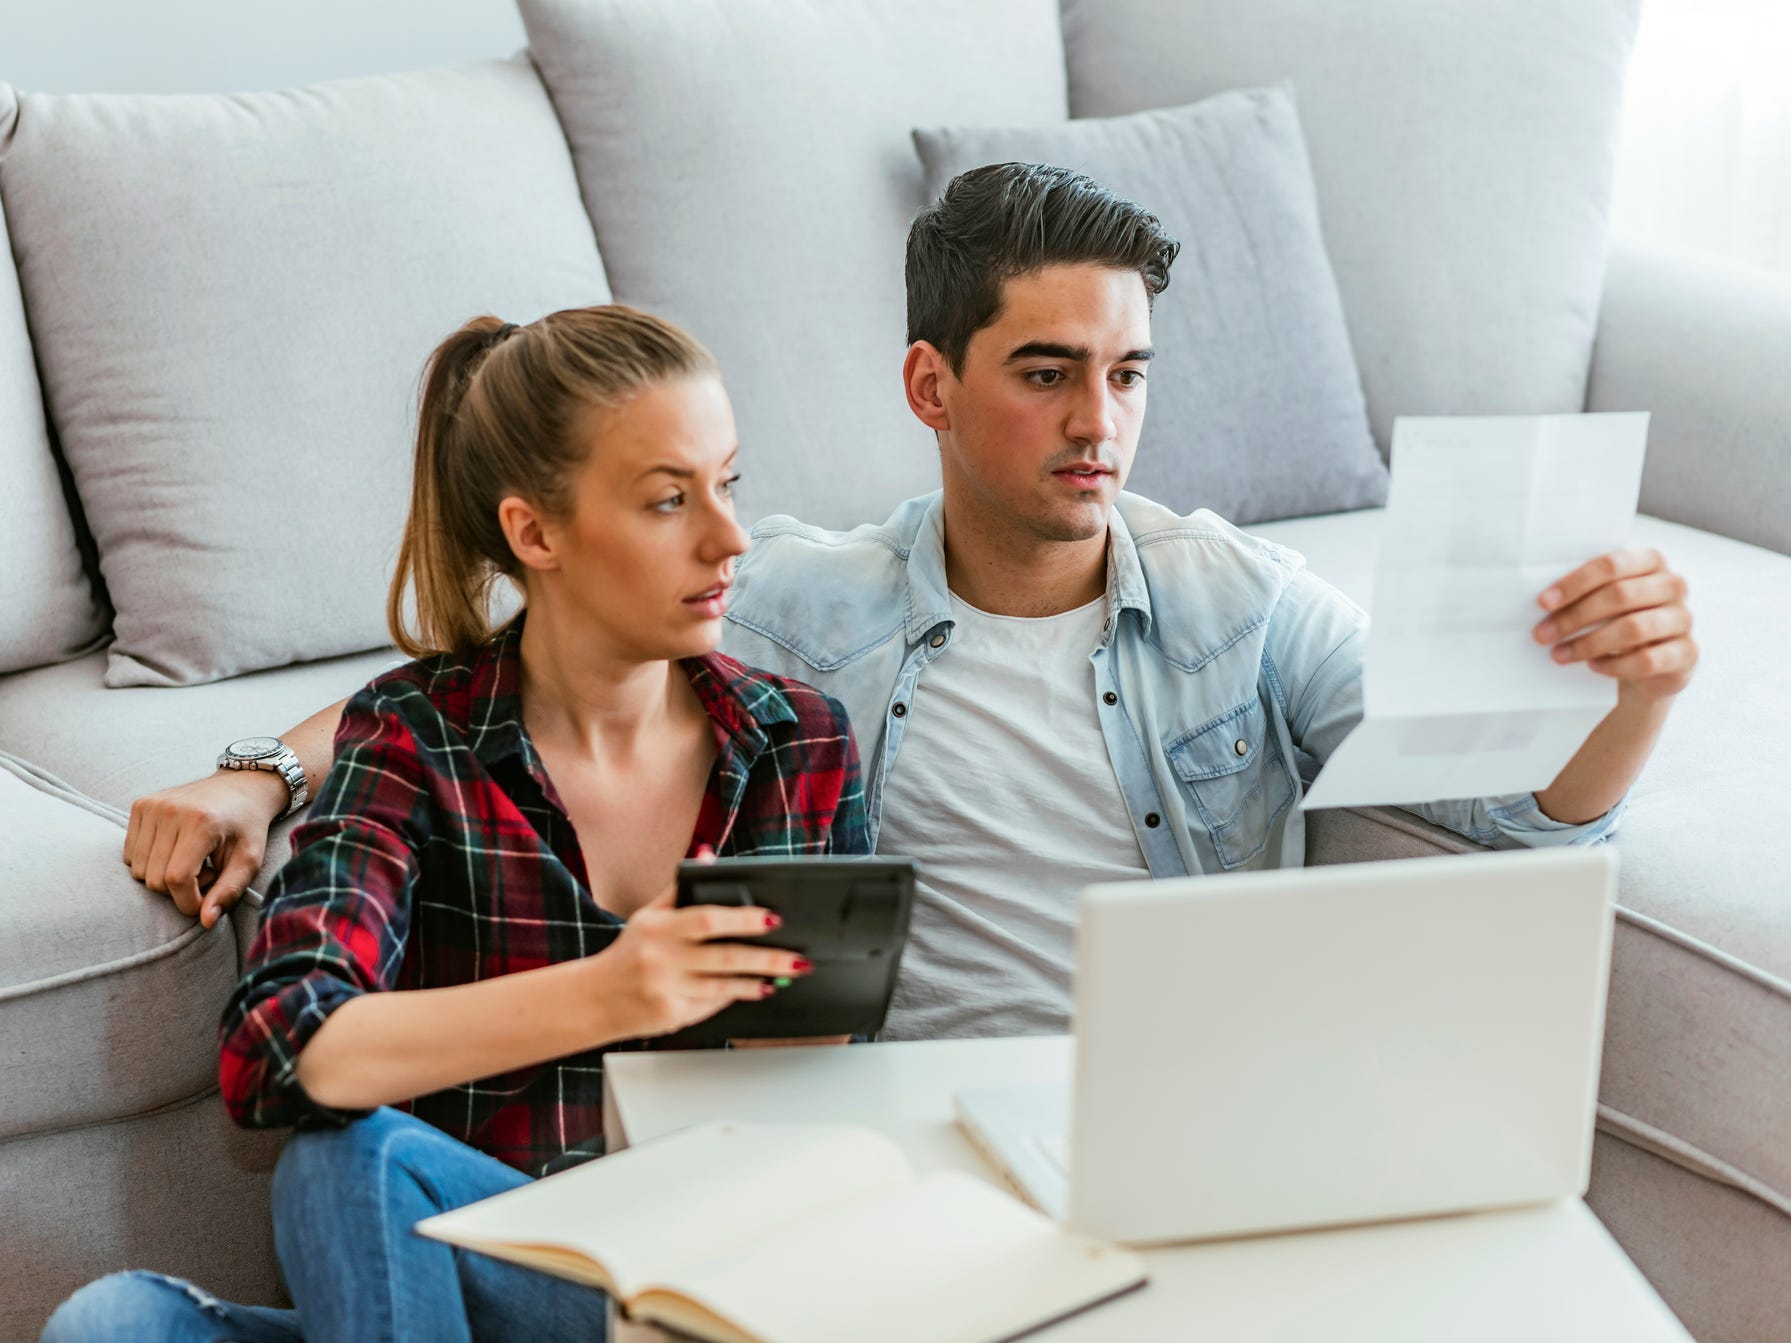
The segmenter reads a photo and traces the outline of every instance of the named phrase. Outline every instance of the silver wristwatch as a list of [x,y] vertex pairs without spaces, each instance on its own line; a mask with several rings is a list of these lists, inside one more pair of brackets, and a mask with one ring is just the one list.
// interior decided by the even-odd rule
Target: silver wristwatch
[[285,819],[308,800],[308,783],[303,767],[295,753],[276,737],[250,737],[231,742],[218,757],[217,764],[220,769],[241,770],[263,770],[278,774],[287,785],[289,804],[277,819]]

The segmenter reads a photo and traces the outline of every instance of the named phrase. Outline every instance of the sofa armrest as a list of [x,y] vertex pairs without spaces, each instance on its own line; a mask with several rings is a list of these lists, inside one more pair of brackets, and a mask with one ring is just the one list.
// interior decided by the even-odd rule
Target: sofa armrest
[[1784,505],[1791,492],[1791,277],[1678,251],[1617,246],[1610,259],[1588,386],[1587,410],[1644,410],[1653,412],[1641,498],[1641,511],[1791,554],[1791,517]]

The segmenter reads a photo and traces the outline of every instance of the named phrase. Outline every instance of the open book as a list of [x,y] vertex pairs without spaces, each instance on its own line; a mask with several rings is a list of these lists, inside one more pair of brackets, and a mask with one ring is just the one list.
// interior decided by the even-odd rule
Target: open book
[[1137,1256],[1063,1228],[975,1177],[949,1172],[917,1177],[895,1144],[869,1129],[834,1125],[773,1125],[721,1122],[702,1125],[417,1223],[419,1233],[610,1291],[629,1315],[719,1343],[994,1343],[1029,1331],[1143,1284],[1146,1274]]

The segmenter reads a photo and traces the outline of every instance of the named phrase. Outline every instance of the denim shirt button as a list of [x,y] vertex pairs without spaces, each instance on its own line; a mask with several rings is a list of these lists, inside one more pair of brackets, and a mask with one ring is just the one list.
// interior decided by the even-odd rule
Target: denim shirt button
[[907,709],[905,703],[897,702],[892,707],[891,711],[894,717],[900,718],[906,715]]
[[1117,696],[1115,692],[1111,691],[1106,691],[1102,696],[1103,703],[1108,706],[1114,706],[1117,702]]
[[1240,739],[1235,742],[1234,749],[1237,755],[1241,757],[1247,755],[1248,751],[1248,743],[1245,739]]
[[1146,814],[1145,821],[1147,828],[1157,828],[1161,822],[1161,818],[1159,814],[1155,812]]
[[929,641],[930,646],[935,649],[942,647],[946,641],[946,636],[942,633],[935,633]]

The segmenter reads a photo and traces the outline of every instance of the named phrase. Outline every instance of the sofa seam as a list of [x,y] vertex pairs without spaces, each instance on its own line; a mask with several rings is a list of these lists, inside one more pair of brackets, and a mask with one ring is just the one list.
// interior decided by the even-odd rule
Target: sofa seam
[[111,977],[173,956],[186,949],[206,934],[225,927],[223,919],[212,929],[206,929],[195,919],[193,926],[172,940],[119,959],[96,966],[87,966],[44,979],[36,980],[0,990],[0,1004],[59,989],[91,980]]
[[127,813],[91,797],[51,772],[26,760],[12,752],[0,749],[0,767],[40,794],[49,796],[115,824],[124,830],[128,819]]
[[1711,962],[1791,1002],[1791,984],[1778,976],[1750,964],[1710,944],[1674,928],[1656,919],[1619,904],[1615,907],[1617,915],[1626,922]]
[[1702,1178],[1731,1187],[1756,1199],[1786,1216],[1791,1218],[1791,1196],[1777,1190],[1763,1180],[1679,1137],[1636,1118],[1601,1101],[1597,1106],[1598,1127],[1604,1132]]
[[142,1110],[103,1118],[89,1119],[66,1125],[53,1125],[35,1128],[0,1136],[0,1150],[8,1144],[37,1138],[52,1137],[160,1117],[197,1105],[212,1097],[221,1095],[220,1088],[214,1082],[201,1091]]

